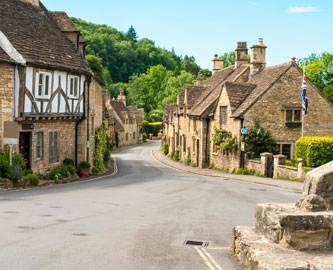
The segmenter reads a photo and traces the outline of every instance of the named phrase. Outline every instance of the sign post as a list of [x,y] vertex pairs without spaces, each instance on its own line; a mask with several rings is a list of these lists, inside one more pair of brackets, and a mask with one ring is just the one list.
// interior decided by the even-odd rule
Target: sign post
[[10,161],[10,166],[12,166],[12,161],[13,145],[17,145],[18,143],[18,130],[19,132],[18,123],[16,122],[11,122],[7,121],[9,122],[4,122],[4,145],[9,145],[10,149],[9,158],[10,158],[9,163]]
[[245,128],[241,128],[241,167],[244,168],[245,166],[245,154],[246,150],[245,139],[247,133],[247,129]]

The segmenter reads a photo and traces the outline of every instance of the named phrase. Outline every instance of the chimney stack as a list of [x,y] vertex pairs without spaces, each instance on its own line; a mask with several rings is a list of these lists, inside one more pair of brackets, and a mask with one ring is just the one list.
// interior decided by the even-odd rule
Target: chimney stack
[[235,63],[235,67],[237,68],[244,64],[248,64],[248,54],[247,43],[245,42],[237,42],[237,47],[235,51],[236,56]]
[[199,76],[196,80],[194,84],[196,86],[202,86],[203,84],[203,79],[204,81],[203,77]]
[[121,91],[117,98],[117,100],[123,102],[123,103],[126,107],[126,97],[124,91]]
[[218,71],[223,69],[224,65],[224,61],[223,58],[219,58],[217,54],[215,54],[214,57],[213,61],[212,59],[213,65],[212,74],[214,74]]
[[266,49],[267,47],[263,44],[263,40],[261,37],[259,40],[259,44],[257,45],[253,45],[251,48],[251,61],[250,68],[251,76],[252,76],[261,71],[266,67]]
[[38,8],[39,4],[39,0],[21,0],[21,1],[29,3],[33,5],[33,6],[37,6]]

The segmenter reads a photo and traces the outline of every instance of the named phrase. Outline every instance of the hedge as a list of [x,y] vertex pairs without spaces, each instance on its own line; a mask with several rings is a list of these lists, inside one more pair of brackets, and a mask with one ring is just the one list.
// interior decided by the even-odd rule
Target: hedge
[[153,134],[154,136],[158,136],[158,134],[162,128],[162,122],[157,122],[149,123],[149,122],[145,120],[143,121],[142,122],[142,128],[144,133],[149,134]]
[[304,137],[299,139],[296,143],[296,159],[300,158],[304,160],[307,166],[312,167],[317,167],[322,165],[333,160],[333,137]]

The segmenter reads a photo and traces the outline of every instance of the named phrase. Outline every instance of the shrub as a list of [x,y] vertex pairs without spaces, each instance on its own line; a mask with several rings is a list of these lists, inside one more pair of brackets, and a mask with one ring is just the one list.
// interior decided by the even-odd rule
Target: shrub
[[33,174],[28,174],[30,175],[27,175],[21,179],[21,183],[22,181],[24,188],[26,184],[28,182],[30,182],[30,185],[36,187],[39,185],[39,179],[37,175]]
[[162,128],[162,122],[152,122],[154,123],[149,123],[149,133],[151,133],[155,136],[157,136],[160,131]]
[[158,133],[158,138],[161,139],[163,135],[162,133]]
[[243,168],[239,168],[236,172],[236,174],[249,175],[254,175],[254,170],[252,169]]
[[10,172],[8,178],[12,181],[14,186],[16,186],[19,180],[24,176],[24,172],[22,168],[20,166],[16,165],[15,165],[11,167],[10,168]]
[[162,146],[162,151],[164,155],[168,155],[169,151],[169,147],[168,143],[164,143]]
[[179,151],[177,148],[176,150],[172,152],[171,157],[172,160],[178,162],[179,160]]
[[67,158],[63,160],[63,165],[70,166],[74,166],[74,161],[71,159]]
[[33,170],[29,169],[28,171],[28,169],[24,169],[24,175],[26,176],[32,174],[33,174]]
[[106,160],[110,159],[109,143],[108,142],[109,140],[107,134],[107,130],[104,126],[96,130],[95,135],[95,145],[94,160],[93,162],[95,167],[99,168],[100,170],[104,170],[104,162],[105,158],[107,158]]
[[144,133],[148,134],[149,132],[149,122],[147,120],[143,120],[142,123],[142,129]]
[[106,161],[110,160],[110,150],[108,149],[106,149],[104,153],[104,160]]
[[101,172],[99,168],[95,167],[92,168],[92,173],[100,173]]
[[66,168],[71,175],[76,175],[77,171],[75,167],[75,166],[68,165],[70,166],[66,166]]
[[185,165],[191,165],[191,159],[189,155],[188,158],[187,156],[184,162]]
[[236,139],[235,135],[234,137],[232,137],[232,133],[226,130],[221,128],[222,129],[216,128],[214,125],[214,133],[212,137],[214,145],[215,145],[219,148],[221,148],[227,150],[232,150],[232,149],[237,147]]
[[82,161],[79,165],[80,170],[81,169],[85,169],[89,170],[91,168],[91,164],[90,163],[86,161]]
[[296,167],[297,169],[298,165],[298,162],[296,161],[286,160],[285,163],[287,166]]
[[270,130],[261,127],[259,122],[257,120],[254,127],[248,130],[248,134],[246,136],[246,151],[250,154],[256,156],[260,155],[261,153],[268,152],[275,154],[278,152],[278,146],[271,133]]
[[70,174],[68,170],[67,171],[67,167],[63,166],[59,166],[61,167],[58,167],[59,173],[65,178],[69,177]]
[[197,166],[196,162],[192,161],[191,164],[192,167],[197,167]]
[[299,139],[296,143],[296,159],[300,158],[304,160],[307,166],[312,167],[317,167],[322,165],[328,162],[333,160],[333,137],[304,137]]
[[58,180],[63,178],[63,176],[61,174],[59,169],[57,168],[55,168],[51,170],[49,174],[50,179],[54,180]]
[[147,133],[144,133],[142,134],[143,142],[145,142],[147,141]]

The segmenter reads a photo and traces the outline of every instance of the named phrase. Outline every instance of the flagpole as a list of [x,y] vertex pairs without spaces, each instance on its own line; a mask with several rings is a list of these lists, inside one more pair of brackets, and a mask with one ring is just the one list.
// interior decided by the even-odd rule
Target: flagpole
[[[303,106],[302,109],[302,138],[304,135],[304,125],[305,111],[303,110]],[[306,60],[304,57],[303,72],[303,77],[304,79],[305,71],[305,66]],[[303,92],[303,89],[302,90]]]

